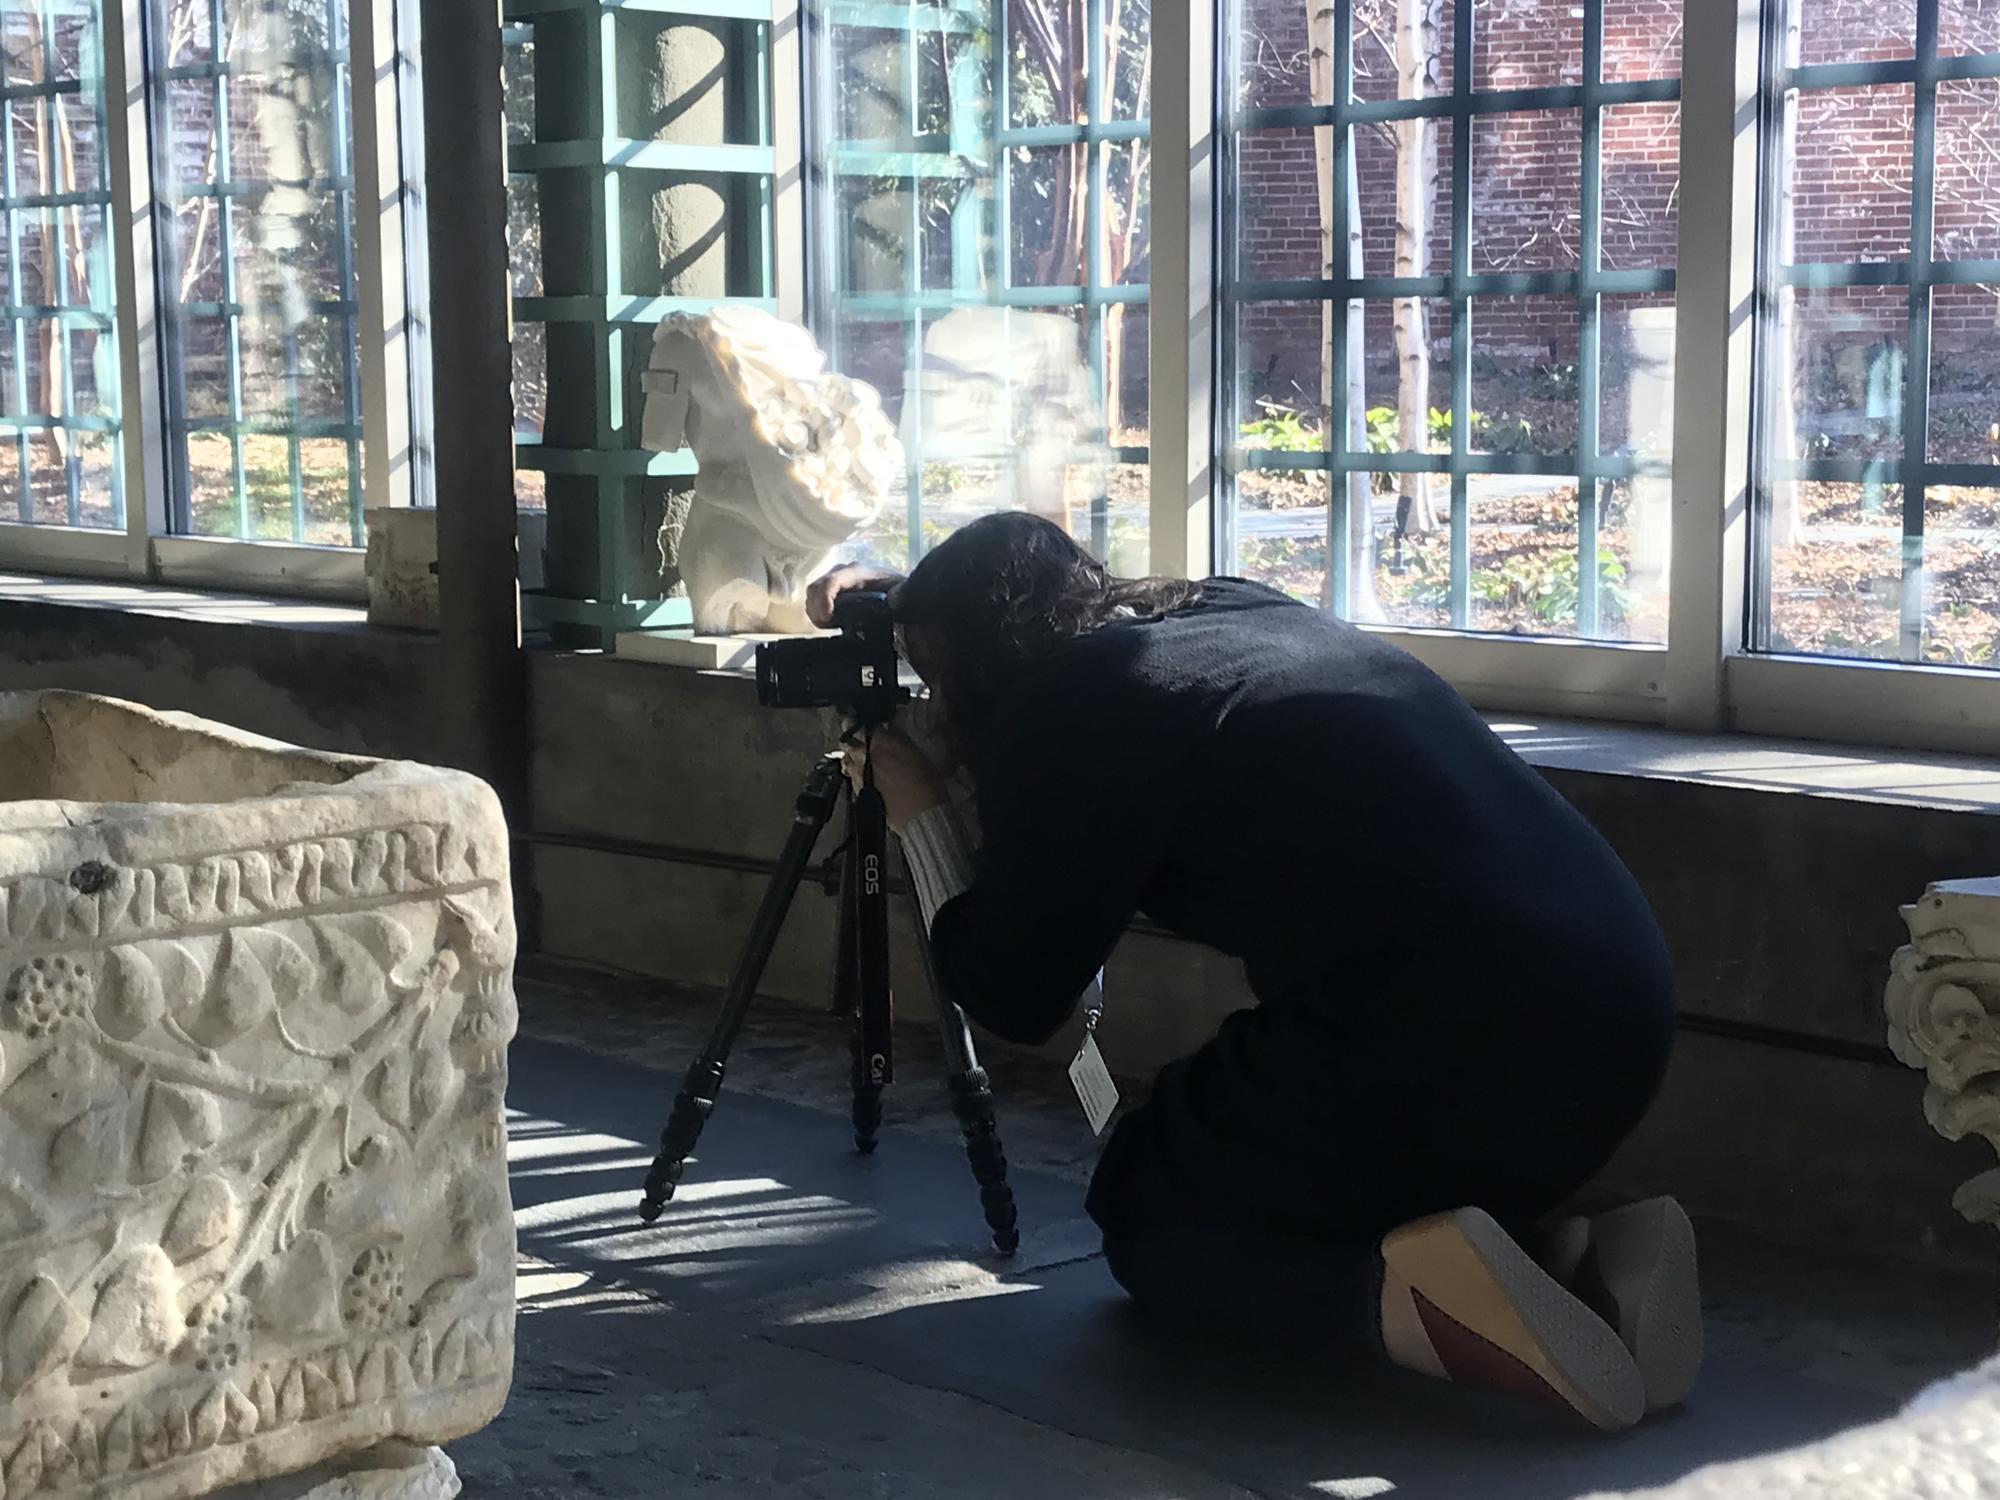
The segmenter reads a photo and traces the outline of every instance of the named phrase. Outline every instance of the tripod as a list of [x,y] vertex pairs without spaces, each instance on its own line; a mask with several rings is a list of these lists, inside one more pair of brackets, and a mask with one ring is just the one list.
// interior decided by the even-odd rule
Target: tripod
[[[840,853],[839,926],[833,978],[834,1010],[853,1018],[852,1119],[856,1148],[866,1155],[875,1149],[883,1089],[893,1078],[886,866],[887,825],[882,799],[865,770],[861,790],[854,791],[843,772],[843,757],[834,753],[815,762],[798,797],[792,828],[755,917],[707,1043],[686,1074],[646,1180],[639,1216],[654,1223],[671,1199],[720,1091],[728,1057],[821,832],[840,803],[846,805],[848,837]],[[963,1011],[944,993],[920,918],[919,945],[939,1013],[949,1070],[947,1083],[995,1248],[1011,1255],[1019,1245],[1016,1211],[997,1127],[992,1093]]]

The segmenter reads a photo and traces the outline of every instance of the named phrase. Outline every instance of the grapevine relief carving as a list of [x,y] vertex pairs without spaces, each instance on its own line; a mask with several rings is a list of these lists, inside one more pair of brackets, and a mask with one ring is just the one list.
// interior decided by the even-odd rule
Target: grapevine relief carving
[[[31,875],[0,887],[0,1355],[0,1482],[10,1498],[162,1470],[179,1458],[362,1414],[357,1432],[410,1430],[366,1418],[370,1408],[503,1380],[512,1345],[511,1258],[490,1253],[489,1230],[506,1219],[499,1097],[516,1016],[502,887],[480,878],[471,843],[450,826],[413,825],[128,870],[96,865],[81,879]],[[413,1210],[439,1219],[431,1233],[409,1232]]]

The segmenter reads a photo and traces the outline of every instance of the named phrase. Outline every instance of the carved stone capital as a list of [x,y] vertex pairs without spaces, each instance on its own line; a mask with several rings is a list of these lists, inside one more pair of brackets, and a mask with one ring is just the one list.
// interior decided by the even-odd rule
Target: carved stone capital
[[[1949,1140],[1982,1137],[2000,1152],[2000,878],[1933,883],[1919,901],[1901,910],[1912,941],[1894,955],[1884,1000],[1890,1046],[1900,1061],[1927,1074],[1923,1110],[1930,1125]],[[2000,1168],[1975,1176],[1956,1193],[1953,1207],[1970,1220],[2000,1224]]]

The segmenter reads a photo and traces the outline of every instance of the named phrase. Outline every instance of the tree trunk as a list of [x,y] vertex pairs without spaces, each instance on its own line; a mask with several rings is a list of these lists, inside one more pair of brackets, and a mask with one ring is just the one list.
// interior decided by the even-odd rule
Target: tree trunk
[[[1345,380],[1347,416],[1345,433],[1328,433],[1329,442],[1345,442],[1350,450],[1366,449],[1366,402],[1363,354],[1362,302],[1352,298],[1344,304],[1323,303],[1321,350],[1321,410],[1331,418],[1335,378]],[[1357,174],[1354,169],[1351,131],[1348,139],[1345,188],[1348,229],[1346,245],[1335,245],[1335,155],[1332,129],[1323,127],[1314,130],[1322,273],[1327,278],[1360,274],[1362,246]],[[1371,475],[1363,472],[1346,475],[1348,522],[1346,537],[1332,537],[1333,545],[1346,547],[1348,574],[1348,619],[1376,621],[1383,617],[1375,591]],[[1334,102],[1334,0],[1308,0],[1309,64],[1313,103],[1324,106]],[[1345,370],[1335,372],[1332,357],[1334,318],[1347,318],[1347,360]],[[1336,558],[1330,547],[1322,586],[1321,607],[1332,607]]]
[[[52,319],[41,319],[36,326],[37,371],[35,396],[36,408],[43,416],[58,418],[65,415],[57,323]],[[51,115],[59,114],[59,99],[32,103],[29,112],[32,148],[36,159],[37,191],[45,200],[63,190],[57,183],[55,156],[57,135],[48,128]],[[49,209],[39,237],[39,263],[42,303],[54,307],[60,300],[55,223],[63,210]],[[38,85],[47,81],[51,73],[50,42],[43,34],[38,17],[27,15],[28,39],[26,54],[33,57],[35,70],[28,83]],[[38,435],[39,442],[47,447],[54,463],[60,468],[67,460],[66,428],[48,427]]]
[[[1428,275],[1428,245],[1436,195],[1437,155],[1433,122],[1425,118],[1397,122],[1394,127],[1396,166],[1395,276],[1412,277]],[[1402,298],[1394,305],[1394,334],[1398,363],[1398,423],[1400,447],[1407,452],[1425,452],[1429,446],[1430,354],[1426,310],[1421,298]],[[1398,0],[1395,37],[1399,99],[1424,98],[1436,93],[1443,0]],[[1398,533],[1430,532],[1439,526],[1429,474],[1407,473],[1399,476]]]

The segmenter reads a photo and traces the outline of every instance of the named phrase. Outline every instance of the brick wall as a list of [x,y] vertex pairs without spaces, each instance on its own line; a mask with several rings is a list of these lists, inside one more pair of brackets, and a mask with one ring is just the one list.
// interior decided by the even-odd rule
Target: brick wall
[[[1911,89],[1901,86],[1808,94],[1799,104],[1794,219],[1798,259],[1840,262],[1901,258],[1909,253]],[[1576,111],[1544,111],[1475,120],[1471,169],[1472,266],[1475,271],[1574,269],[1580,252],[1581,122]],[[1679,120],[1675,104],[1609,108],[1603,117],[1603,265],[1611,270],[1672,267],[1677,251]],[[1254,132],[1236,141],[1238,205],[1232,224],[1245,278],[1309,277],[1319,273],[1320,208],[1313,131]],[[1945,85],[1939,90],[1935,254],[1944,259],[2000,254],[2000,80]],[[1581,72],[1581,6],[1568,0],[1481,0],[1477,14],[1473,87],[1491,89],[1575,83]],[[1323,321],[1316,305],[1244,306],[1236,322],[1246,418],[1259,398],[1317,406]],[[1237,67],[1239,100],[1250,106],[1311,103],[1304,0],[1243,0]],[[1574,299],[1477,299],[1472,310],[1475,367],[1562,364],[1575,359]],[[1805,0],[1804,61],[1840,61],[1909,55],[1914,13],[1907,0]],[[1680,66],[1679,0],[1604,0],[1604,77],[1625,80],[1676,76]],[[1355,142],[1365,273],[1394,274],[1395,149],[1385,129],[1361,129]],[[1901,293],[1818,295],[1813,333],[1821,347],[1872,341],[1902,329]],[[1994,344],[2000,313],[1993,290],[1940,288],[1933,310],[1932,342],[1943,360]],[[1363,98],[1394,98],[1397,84],[1386,45],[1393,0],[1357,0],[1356,91]],[[1958,0],[1943,31],[1947,51],[2000,49],[2000,0]],[[1392,402],[1396,377],[1389,308],[1370,306],[1364,325],[1369,404]],[[1437,122],[1438,183],[1427,270],[1436,275],[1448,266],[1452,182],[1449,124]],[[1606,303],[1606,381],[1612,384],[1632,304]],[[1434,402],[1449,345],[1445,306],[1432,309]],[[1440,87],[1452,86],[1447,55]]]

